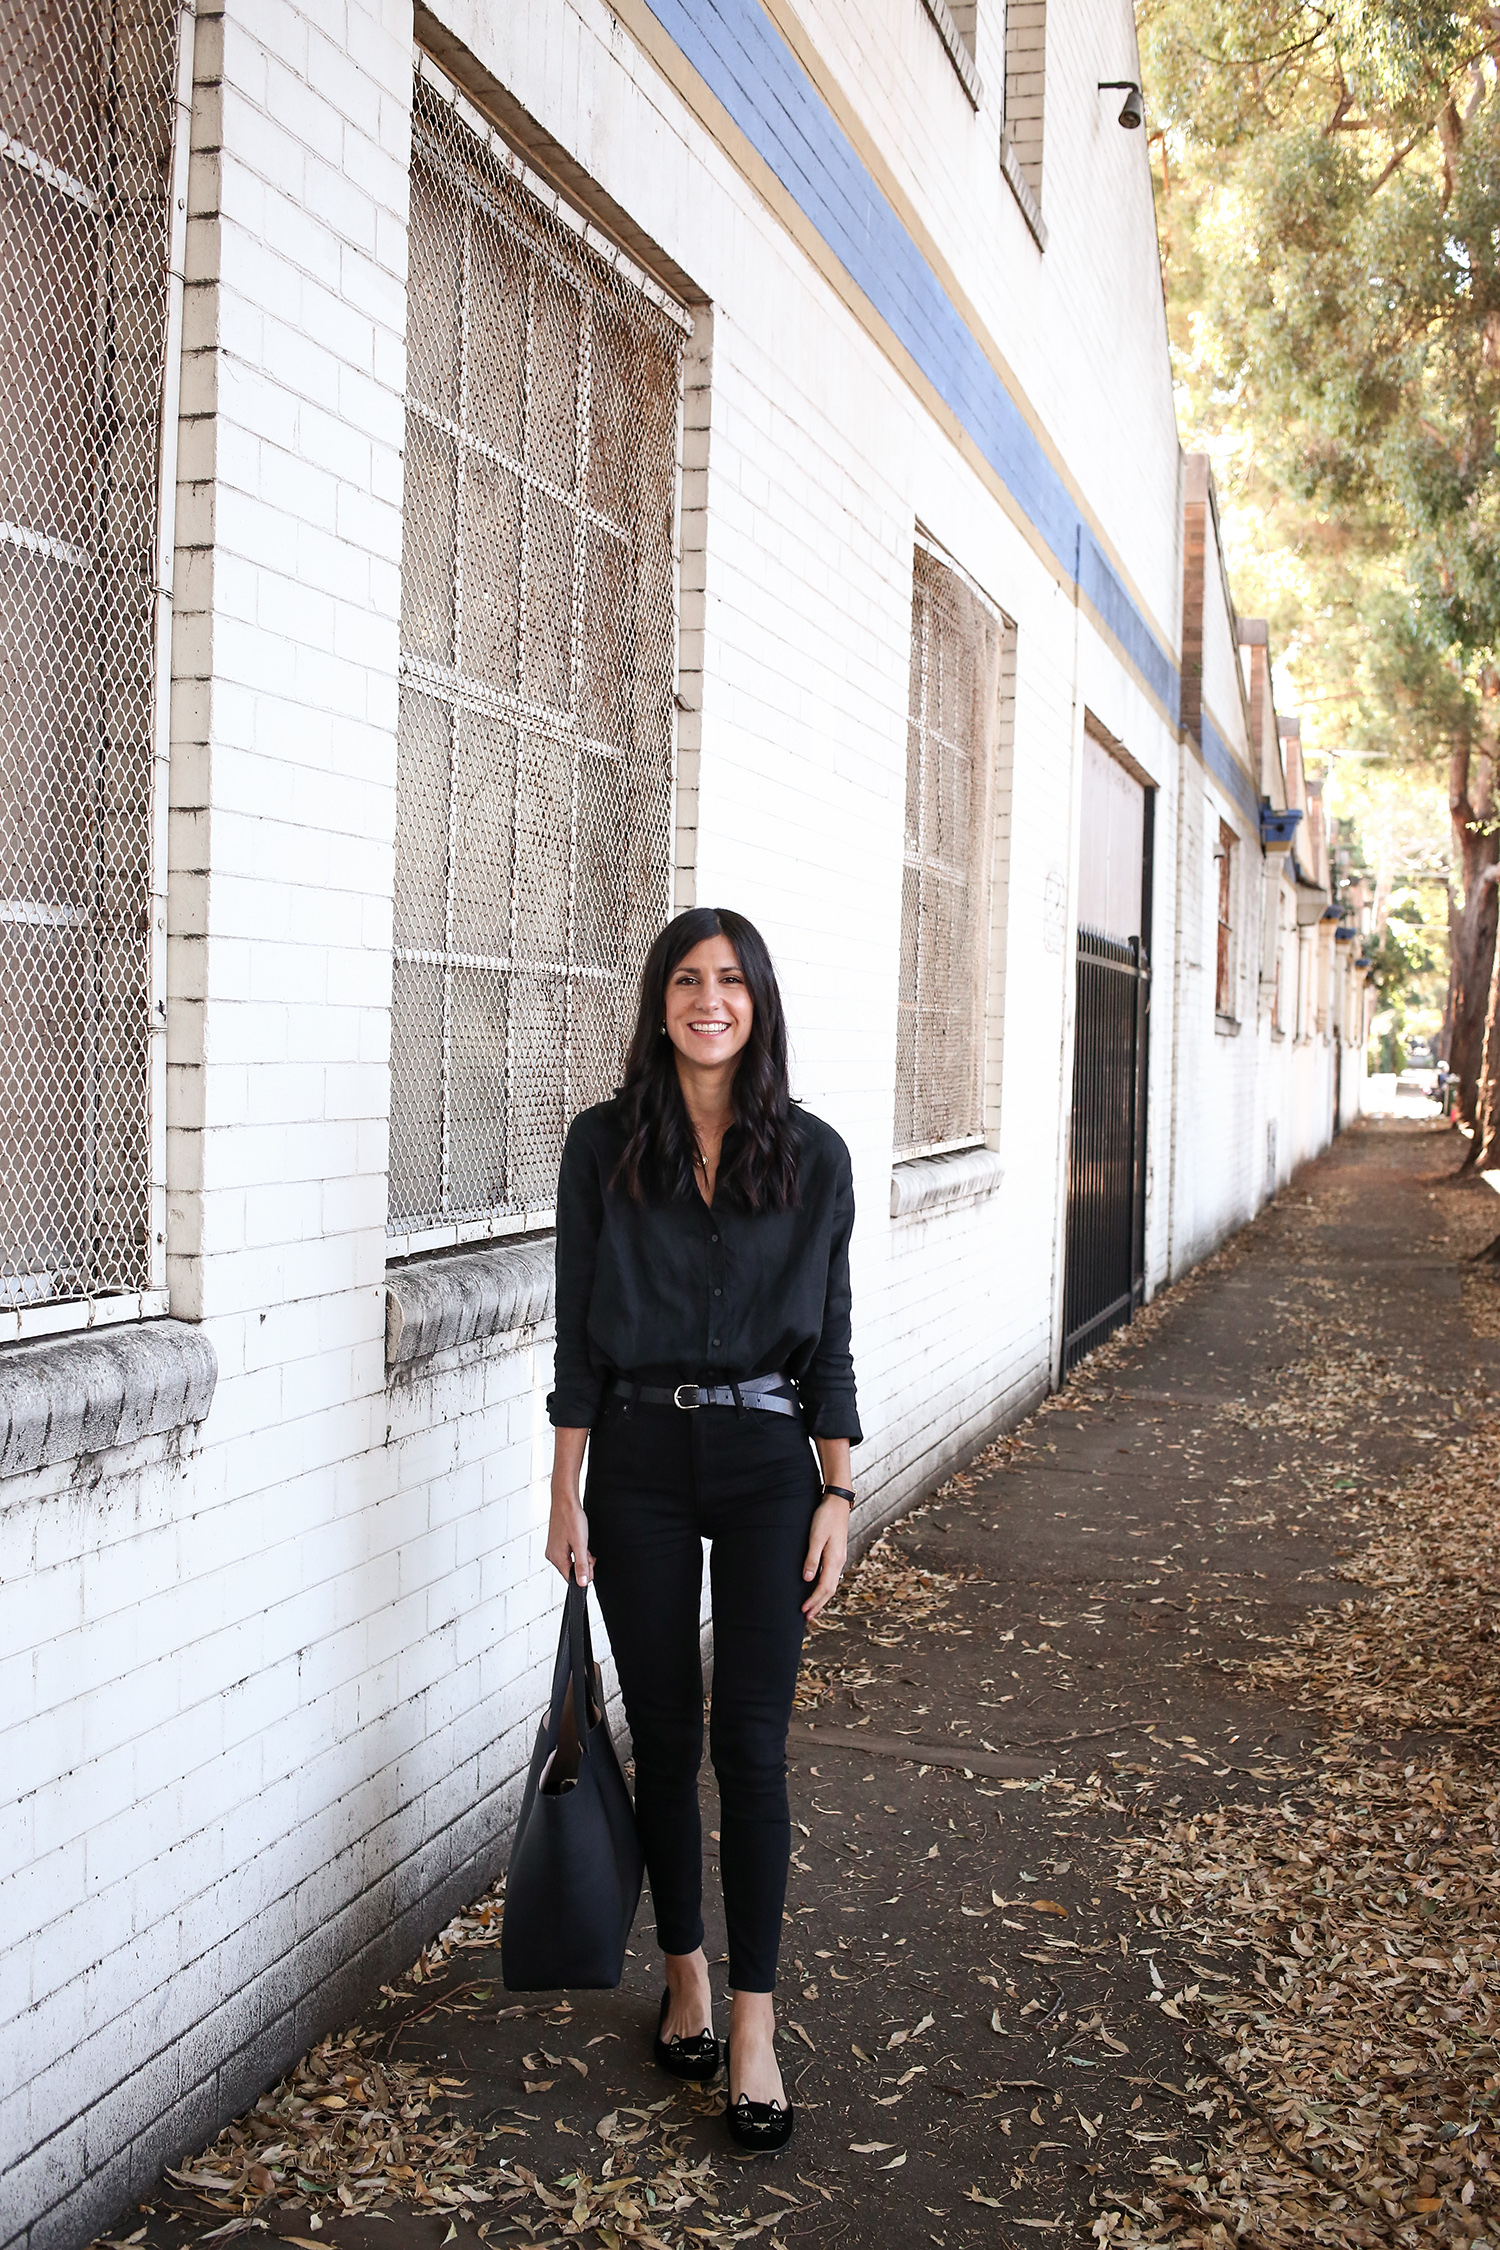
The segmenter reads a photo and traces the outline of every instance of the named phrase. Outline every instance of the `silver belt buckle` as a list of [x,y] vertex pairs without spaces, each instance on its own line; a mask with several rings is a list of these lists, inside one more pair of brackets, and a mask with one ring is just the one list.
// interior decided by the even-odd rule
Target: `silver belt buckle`
[[[697,1410],[701,1406],[700,1387],[696,1382],[684,1382],[675,1387],[672,1396],[673,1405],[682,1411]],[[683,1393],[691,1393],[685,1398]]]

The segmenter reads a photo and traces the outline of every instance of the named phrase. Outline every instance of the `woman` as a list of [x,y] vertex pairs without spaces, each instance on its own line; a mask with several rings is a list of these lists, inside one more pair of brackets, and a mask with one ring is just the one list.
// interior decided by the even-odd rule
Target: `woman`
[[711,2078],[719,2067],[701,1919],[702,1859],[698,1796],[703,1696],[700,1645],[702,1540],[710,1539],[714,1661],[710,1748],[721,1796],[721,1867],[730,1952],[729,2132],[744,2149],[784,2148],[794,2122],[775,2056],[773,1999],[791,1838],[784,1751],[804,1630],[833,1594],[845,1564],[851,1501],[850,1444],[860,1439],[850,1348],[848,1245],[854,1212],[849,1154],[838,1135],[789,1101],[785,1021],[771,957],[754,926],[729,910],[694,909],[677,916],[650,948],[621,1093],[576,1118],[566,1141],[558,1190],[556,1386],[548,1401],[555,1439],[548,1560],[598,1589],[633,1738],[637,1816],[667,1972],[655,2059],[680,2077]]

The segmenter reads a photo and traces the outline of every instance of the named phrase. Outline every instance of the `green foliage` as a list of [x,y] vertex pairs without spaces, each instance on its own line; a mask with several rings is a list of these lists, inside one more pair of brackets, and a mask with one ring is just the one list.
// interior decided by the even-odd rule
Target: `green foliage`
[[1443,727],[1468,719],[1472,672],[1500,647],[1500,143],[1500,24],[1487,6],[1436,7],[1411,0],[1140,0],[1139,22],[1174,348],[1190,440],[1238,456],[1239,498],[1278,516],[1277,530],[1328,593],[1324,638],[1357,638],[1350,603],[1369,636],[1371,599],[1397,644],[1366,664],[1362,698],[1371,712],[1428,705]]
[[1369,946],[1385,1005],[1401,1001],[1411,1008],[1441,1007],[1442,982],[1447,972],[1441,925],[1428,924],[1426,917],[1427,902],[1416,892],[1407,892],[1393,901],[1384,934]]
[[[1390,873],[1400,857],[1375,780],[1404,772],[1421,778],[1419,829],[1441,833],[1422,870],[1441,882],[1449,859],[1446,774],[1467,786],[1470,752],[1494,752],[1500,658],[1500,12],[1475,0],[1323,0],[1138,0],[1138,22],[1171,337],[1185,441],[1214,460],[1230,574],[1242,612],[1268,617],[1283,695],[1301,708],[1304,750],[1328,761],[1330,810],[1356,814],[1372,864]],[[1430,899],[1421,943],[1394,934],[1383,961],[1388,1026],[1438,1005],[1444,910]],[[1478,872],[1474,831],[1466,835],[1459,887]]]
[[1448,826],[1446,802],[1420,776],[1394,763],[1363,765],[1350,760],[1336,775],[1342,813],[1334,820],[1332,854],[1342,897],[1358,877],[1378,899],[1385,916],[1382,933],[1365,944],[1374,961],[1379,1001],[1372,1034],[1371,1069],[1398,1070],[1404,1066],[1409,1035],[1436,1036],[1443,1020],[1448,968]]
[[1411,893],[1394,902],[1382,937],[1370,945],[1381,999],[1373,1028],[1376,1050],[1371,1066],[1378,1070],[1399,1070],[1405,1063],[1407,1039],[1415,1035],[1433,1036],[1441,1023],[1447,974],[1446,933],[1442,925],[1424,922],[1424,902],[1419,894]]

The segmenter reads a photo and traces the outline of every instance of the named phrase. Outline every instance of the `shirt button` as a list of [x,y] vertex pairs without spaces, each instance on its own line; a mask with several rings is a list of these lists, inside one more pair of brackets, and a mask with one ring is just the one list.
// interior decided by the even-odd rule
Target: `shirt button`
[[711,1241],[713,1244],[717,1244],[720,1238],[718,1234],[716,1233],[711,1234]]
[[715,1288],[713,1293],[716,1298],[722,1297],[722,1288]]
[[718,1336],[714,1336],[711,1340],[712,1345],[716,1347],[720,1345],[720,1339]]

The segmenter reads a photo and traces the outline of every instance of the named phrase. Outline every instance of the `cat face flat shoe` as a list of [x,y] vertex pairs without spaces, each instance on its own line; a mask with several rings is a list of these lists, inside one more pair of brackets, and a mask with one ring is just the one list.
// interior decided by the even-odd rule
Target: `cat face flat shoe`
[[680,2078],[698,2081],[713,2079],[720,2066],[719,2043],[711,2027],[691,2037],[664,2038],[663,2030],[670,2001],[670,1992],[663,1992],[653,2057],[658,2067]]
[[736,2146],[747,2153],[773,2154],[785,2149],[793,2136],[794,2114],[792,2105],[777,2102],[755,2103],[742,2094],[732,2105],[727,2102],[724,2114],[729,2133]]

